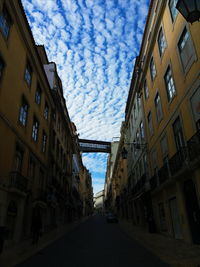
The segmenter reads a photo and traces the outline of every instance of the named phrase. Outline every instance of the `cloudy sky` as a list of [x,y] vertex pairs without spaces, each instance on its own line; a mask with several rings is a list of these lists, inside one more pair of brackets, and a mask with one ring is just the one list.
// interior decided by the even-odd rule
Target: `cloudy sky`
[[[134,64],[135,58],[138,55],[148,9],[149,0],[22,0],[22,2],[30,24],[36,44],[42,44],[45,46],[49,61],[54,61],[57,65],[59,75],[62,81],[68,110],[71,120],[76,124],[80,138],[111,141],[113,137],[119,137],[119,131],[121,123],[124,118],[124,111]],[[83,159],[86,166],[92,174],[93,180],[94,194],[104,188],[103,187],[105,175],[107,155],[102,153],[95,154],[84,154]]]

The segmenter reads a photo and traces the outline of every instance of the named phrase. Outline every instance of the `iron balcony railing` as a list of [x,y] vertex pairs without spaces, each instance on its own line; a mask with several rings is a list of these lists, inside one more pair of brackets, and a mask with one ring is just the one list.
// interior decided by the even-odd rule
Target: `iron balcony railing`
[[144,188],[146,180],[146,174],[143,174],[140,178],[138,182],[136,184],[132,189],[132,193],[133,195],[137,193],[142,191]]
[[187,148],[188,147],[182,147],[173,157],[169,159],[169,162],[170,172],[172,176],[176,174],[185,164],[186,160],[188,159]]
[[187,145],[186,146],[181,148],[174,156],[170,158],[168,162],[163,165],[158,171],[156,175],[153,176],[150,180],[151,191],[152,190],[156,189],[155,188],[163,183],[171,177],[175,176],[179,171],[183,169],[183,167],[187,165],[191,167],[191,164],[198,160],[200,160],[200,130],[199,130],[187,141]]
[[200,130],[198,131],[197,131],[195,135],[194,135],[187,141],[187,145],[188,151],[189,160],[192,161],[199,157],[200,157]]
[[162,168],[161,167],[158,171],[158,174],[159,184],[161,184],[165,182],[170,176],[169,170],[169,166],[168,163],[165,163]]
[[23,192],[26,192],[27,190],[28,183],[28,179],[25,177],[21,175],[22,174],[16,171],[14,171],[10,173],[10,182],[9,186],[10,188],[14,188],[19,190]]

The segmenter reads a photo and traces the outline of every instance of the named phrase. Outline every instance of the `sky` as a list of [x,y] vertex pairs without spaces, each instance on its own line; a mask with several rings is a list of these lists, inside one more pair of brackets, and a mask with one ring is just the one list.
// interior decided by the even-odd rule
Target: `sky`
[[[135,59],[139,52],[141,42],[148,10],[149,0],[22,0],[23,5],[34,37],[35,43],[39,45],[44,45],[49,59],[57,64],[57,69],[63,85],[64,95],[71,120],[76,124],[77,130],[80,139],[87,139],[108,141],[112,141],[113,137],[119,137],[121,123],[124,119],[124,112],[132,75]],[[83,160],[84,164],[92,174],[93,188],[94,193],[103,189],[104,185],[107,158],[107,154],[101,153],[83,154]]]

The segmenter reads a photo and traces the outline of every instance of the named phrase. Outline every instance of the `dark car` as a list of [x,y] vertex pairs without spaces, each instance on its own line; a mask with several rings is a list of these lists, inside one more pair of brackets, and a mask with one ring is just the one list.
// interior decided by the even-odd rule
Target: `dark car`
[[108,213],[106,216],[106,221],[109,223],[118,223],[118,219],[116,215],[112,213]]

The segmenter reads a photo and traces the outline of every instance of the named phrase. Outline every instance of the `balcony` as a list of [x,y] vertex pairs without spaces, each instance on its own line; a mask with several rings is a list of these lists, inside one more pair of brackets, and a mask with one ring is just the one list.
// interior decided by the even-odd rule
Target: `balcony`
[[12,188],[16,189],[22,192],[26,192],[27,190],[28,183],[28,179],[20,174],[19,172],[14,171],[10,173],[10,182],[9,187]]
[[158,171],[159,183],[160,184],[164,183],[168,178],[169,180],[170,175],[169,171],[169,167],[168,163],[165,163],[162,168],[161,167]]
[[195,135],[194,135],[188,140],[187,144],[188,150],[189,160],[192,161],[198,158],[199,156],[200,158],[200,130],[198,131],[197,131]]
[[185,166],[192,170],[197,162],[199,165],[200,159],[200,131],[197,131],[187,142],[187,146],[180,149],[174,156],[169,159],[168,163],[165,163],[158,171],[157,175],[154,175],[150,180],[151,190],[153,190],[157,187],[165,182],[170,178],[173,179],[174,176],[178,174],[181,170],[183,170]]
[[145,186],[146,178],[146,174],[143,174],[138,181],[135,186],[134,186],[132,190],[132,194],[134,195],[138,193],[139,193],[144,190]]
[[177,172],[181,170],[181,169],[185,164],[186,161],[188,157],[187,156],[187,147],[184,147],[180,149],[173,157],[169,159],[169,163],[170,171],[172,176],[176,174]]

